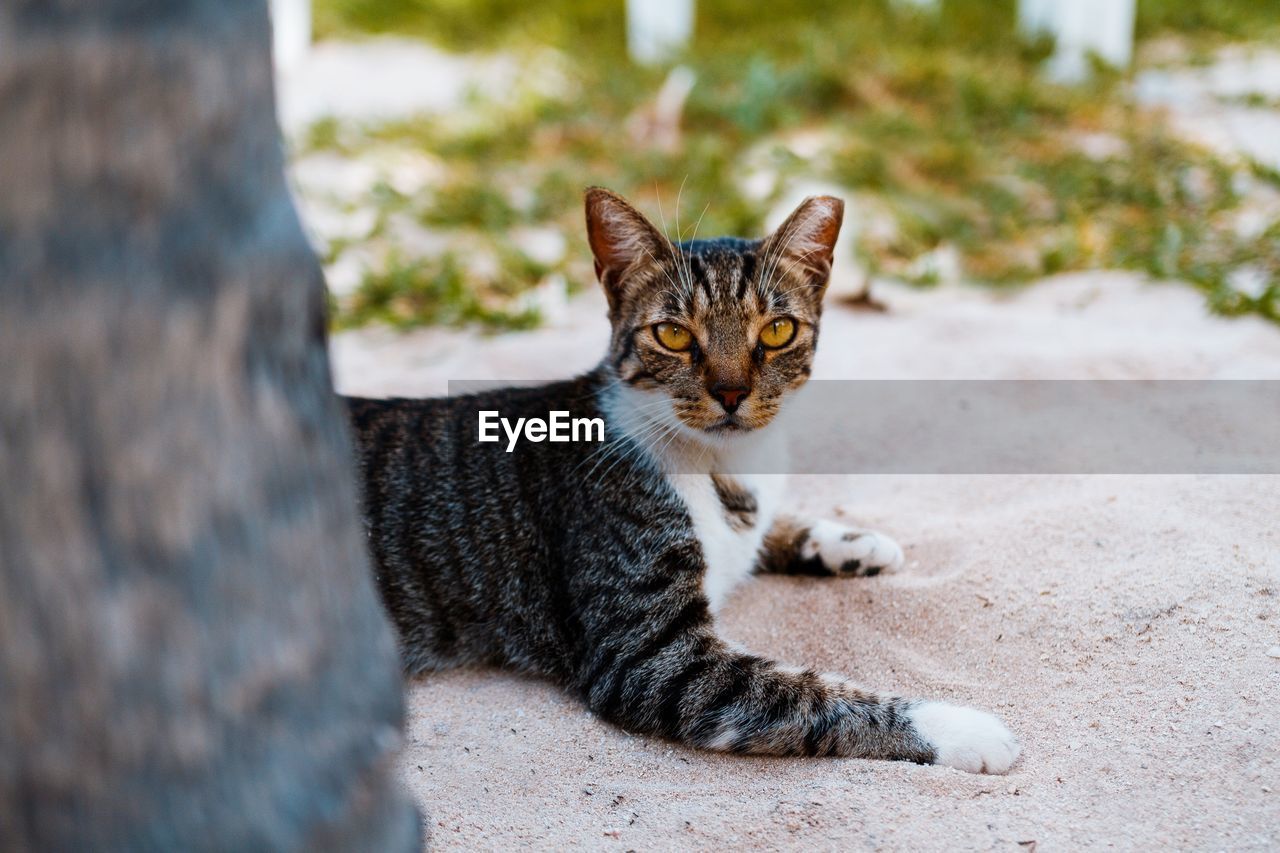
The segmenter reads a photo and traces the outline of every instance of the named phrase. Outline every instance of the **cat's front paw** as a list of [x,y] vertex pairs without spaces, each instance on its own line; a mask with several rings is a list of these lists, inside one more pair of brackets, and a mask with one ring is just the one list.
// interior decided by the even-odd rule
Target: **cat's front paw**
[[903,550],[894,540],[883,534],[868,530],[851,527],[831,521],[818,521],[810,529],[801,554],[803,559],[820,561],[827,570],[836,575],[871,576],[900,569],[904,561]]
[[934,763],[957,768],[966,772],[998,774],[1006,774],[1019,755],[1020,748],[1016,738],[998,718],[984,711],[936,701],[924,701],[915,705],[907,713],[919,735],[932,746],[935,753]]

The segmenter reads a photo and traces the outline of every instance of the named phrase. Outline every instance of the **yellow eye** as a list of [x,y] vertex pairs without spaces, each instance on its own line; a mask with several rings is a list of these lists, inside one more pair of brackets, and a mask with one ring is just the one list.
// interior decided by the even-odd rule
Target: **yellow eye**
[[688,330],[675,323],[657,323],[653,328],[654,334],[658,341],[666,348],[678,352],[688,350],[693,343],[693,336]]
[[780,348],[790,343],[796,334],[796,323],[789,318],[776,318],[763,328],[760,334],[760,341],[766,347],[773,349]]

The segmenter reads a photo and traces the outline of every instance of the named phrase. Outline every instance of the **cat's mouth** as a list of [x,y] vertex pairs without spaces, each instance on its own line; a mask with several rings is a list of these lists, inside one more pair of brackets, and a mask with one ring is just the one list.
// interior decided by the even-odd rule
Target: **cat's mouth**
[[753,405],[734,412],[716,412],[708,411],[709,407],[690,412],[677,412],[677,415],[686,427],[701,435],[709,437],[726,438],[753,433],[768,425],[773,417],[771,413],[759,411]]
[[705,432],[716,434],[725,433],[730,433],[751,430],[751,426],[735,415],[728,415],[715,422],[703,428]]

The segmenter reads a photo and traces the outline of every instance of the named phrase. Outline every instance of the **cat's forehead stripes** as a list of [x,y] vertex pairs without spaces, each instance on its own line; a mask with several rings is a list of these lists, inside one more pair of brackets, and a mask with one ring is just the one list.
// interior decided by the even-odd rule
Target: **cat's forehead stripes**
[[728,305],[759,310],[784,306],[787,301],[770,283],[760,279],[760,273],[766,269],[761,262],[758,242],[735,238],[722,238],[715,240],[693,241],[679,244],[674,277],[678,285],[677,291],[666,295],[664,306],[669,310],[682,310],[687,314],[720,309]]

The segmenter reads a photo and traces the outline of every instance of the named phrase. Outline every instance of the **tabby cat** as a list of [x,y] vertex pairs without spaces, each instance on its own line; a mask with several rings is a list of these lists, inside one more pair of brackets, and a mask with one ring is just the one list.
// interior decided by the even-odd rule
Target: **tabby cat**
[[[551,677],[579,696],[595,713],[633,732],[659,735],[706,749],[750,754],[849,756],[943,764],[974,772],[1005,773],[1019,754],[1015,739],[996,717],[967,707],[873,694],[838,676],[774,663],[719,638],[714,615],[733,587],[753,572],[865,577],[900,567],[903,551],[886,535],[780,512],[781,478],[742,473],[751,454],[785,452],[768,428],[789,395],[807,381],[816,348],[821,307],[844,207],[836,197],[809,197],[773,234],[762,240],[725,238],[672,243],[619,195],[594,187],[586,192],[587,234],[613,326],[609,351],[597,369],[570,381],[442,399],[350,399],[363,485],[362,499],[379,588],[398,631],[405,666],[411,674],[466,664],[494,664]],[[477,414],[488,409],[513,422],[559,410],[605,420],[604,442],[526,442],[515,447],[478,441]]]

